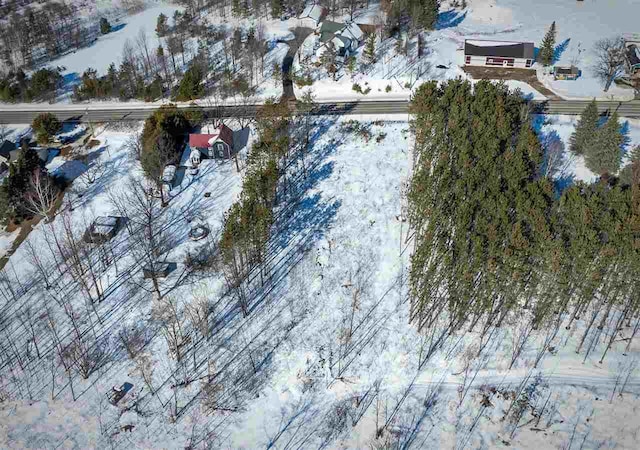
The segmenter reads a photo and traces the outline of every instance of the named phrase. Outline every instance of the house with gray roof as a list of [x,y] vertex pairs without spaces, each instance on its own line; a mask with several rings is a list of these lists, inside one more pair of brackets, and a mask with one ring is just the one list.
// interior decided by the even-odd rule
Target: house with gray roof
[[519,68],[531,68],[534,61],[534,43],[530,42],[496,41],[488,40],[465,40],[464,49],[465,66],[483,66],[496,67]]

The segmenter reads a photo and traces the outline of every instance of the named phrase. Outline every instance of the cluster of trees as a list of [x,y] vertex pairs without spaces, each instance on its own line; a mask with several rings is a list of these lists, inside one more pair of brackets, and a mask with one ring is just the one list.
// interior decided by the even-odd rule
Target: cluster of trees
[[[590,333],[601,333],[605,325],[616,331],[638,314],[640,306],[640,226],[640,162],[634,162],[631,184],[626,184],[613,177],[605,177],[591,185],[579,182],[560,193],[555,192],[553,181],[542,173],[545,154],[529,120],[527,107],[522,99],[504,86],[481,81],[472,88],[468,82],[457,80],[439,86],[434,82],[425,83],[417,91],[411,107],[416,138],[414,175],[409,190],[409,218],[415,233],[415,248],[410,275],[412,297],[411,319],[422,330],[443,329],[446,334],[465,328],[479,330],[481,349],[496,326],[512,324],[525,319],[527,325],[518,329],[518,345],[513,349],[517,357],[528,337],[537,329],[545,335],[536,361],[544,355],[562,323],[568,327],[583,315],[587,323],[578,351]],[[605,335],[609,349],[618,333],[614,331]]]
[[273,220],[273,208],[277,200],[277,189],[280,176],[287,164],[287,156],[289,152],[289,134],[290,116],[286,104],[269,101],[261,109],[256,120],[257,124],[258,140],[253,146],[249,157],[247,170],[240,199],[234,204],[226,214],[220,245],[220,250],[224,274],[228,284],[235,294],[243,314],[248,315],[249,308],[245,286],[247,278],[254,268],[260,267],[260,275],[262,280],[266,270],[265,258],[270,231]]
[[122,52],[122,57],[120,65],[111,64],[105,76],[98,76],[96,70],[89,68],[82,74],[81,83],[75,89],[74,93],[77,100],[118,97],[123,100],[135,98],[150,101],[162,97],[165,93],[169,92],[183,72],[177,58],[181,57],[182,66],[186,65],[185,56],[187,35],[182,32],[176,32],[166,37],[164,46],[161,42],[156,48],[150,41],[144,29],[141,29],[134,41],[126,40]]
[[9,221],[18,224],[35,216],[50,217],[54,204],[63,185],[61,180],[52,178],[42,166],[42,163],[36,151],[25,143],[22,147],[17,160],[10,164],[8,173],[0,186],[0,223],[6,225]]
[[586,166],[593,172],[600,175],[614,175],[618,173],[622,160],[624,139],[616,111],[609,116],[604,124],[600,126],[600,118],[595,100],[593,100],[585,109],[578,122],[570,141],[570,149],[574,155],[584,156]]
[[20,69],[9,73],[4,76],[0,76],[0,101],[7,102],[27,102],[35,100],[54,100],[63,80],[60,74],[60,68],[52,69],[48,68],[44,68],[36,71],[30,76]]
[[37,7],[27,6],[23,8],[14,10],[5,15],[0,15],[0,60],[9,68],[15,70],[25,67],[29,68],[55,58],[73,49],[78,49],[88,45],[96,39],[99,33],[98,21],[92,19],[84,18],[75,4],[67,2],[41,2]]
[[[173,25],[170,26],[168,17],[163,14],[158,15],[156,30],[159,40],[157,47],[151,44],[144,30],[141,30],[134,41],[126,41],[122,53],[122,61],[119,66],[112,64],[105,75],[99,76],[95,70],[90,68],[82,75],[80,84],[75,88],[75,99],[81,100],[118,97],[123,100],[135,98],[150,101],[169,96],[178,101],[186,101],[200,98],[210,91],[211,86],[217,88],[223,97],[238,93],[242,95],[251,93],[251,88],[265,76],[265,57],[269,49],[263,27],[252,28],[245,34],[239,27],[232,31],[226,28],[199,24],[188,11],[182,12],[176,11],[173,17]],[[223,58],[209,51],[215,43],[222,43]],[[188,42],[194,37],[197,41],[197,51],[193,52]]]
[[257,0],[250,2],[239,0],[179,0],[177,3],[184,5],[187,13],[193,17],[198,17],[203,10],[216,9],[221,18],[226,18],[229,11],[233,17],[267,17],[278,18],[285,14],[290,15],[295,15],[301,12],[305,5],[304,0]]
[[[50,176],[43,166],[43,162],[38,155],[35,149],[30,146],[27,140],[23,140],[17,160],[10,164],[8,173],[0,186],[0,223],[5,224],[9,222],[19,223],[34,216],[51,217],[52,210],[60,192],[65,186],[64,180]],[[35,118],[32,124],[32,128],[36,134],[38,142],[44,144],[49,143],[52,137],[61,130],[62,125],[54,115],[49,113],[42,113]]]
[[430,30],[434,30],[438,19],[438,13],[440,5],[439,0],[383,0],[381,6],[386,15],[386,20],[385,27],[389,36],[402,29],[407,27],[412,31],[416,31],[421,29]]
[[180,110],[174,105],[167,105],[162,107],[146,120],[142,132],[139,158],[144,172],[147,178],[154,183],[158,190],[164,204],[164,197],[162,177],[164,169],[168,164],[176,163],[179,159],[183,148],[186,134],[198,120],[196,116],[187,114]]

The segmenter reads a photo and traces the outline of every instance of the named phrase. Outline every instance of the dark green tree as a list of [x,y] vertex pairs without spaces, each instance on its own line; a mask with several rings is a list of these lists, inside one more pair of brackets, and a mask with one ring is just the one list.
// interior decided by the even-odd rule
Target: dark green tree
[[111,32],[111,26],[109,22],[105,17],[101,18],[99,24],[101,33],[104,35],[105,34],[109,34],[107,33]]
[[545,35],[542,42],[539,55],[539,61],[545,66],[553,65],[555,52],[556,30],[556,25],[554,21]]
[[272,18],[280,18],[283,13],[284,9],[283,8],[283,4],[282,0],[270,0],[270,4],[271,14]]
[[376,48],[376,37],[375,33],[369,33],[366,38],[365,42],[365,46],[363,52],[363,57],[366,64],[373,64],[377,61]]
[[62,125],[55,115],[48,113],[41,113],[33,120],[32,125],[33,130],[36,132],[38,142],[42,144],[46,144],[50,142],[52,137],[60,131],[62,127]]
[[584,155],[588,145],[590,143],[595,141],[598,129],[599,116],[596,102],[594,98],[585,109],[581,115],[577,123],[574,131],[570,139],[570,151],[575,155]]
[[202,70],[198,64],[192,64],[185,73],[180,83],[176,96],[176,101],[187,101],[194,100],[203,96],[204,95],[203,76]]
[[600,175],[614,175],[619,171],[622,158],[622,146],[624,142],[624,137],[621,132],[621,127],[618,118],[617,113],[614,112],[604,125],[598,131],[595,139],[587,145],[587,149],[585,152],[585,165],[593,172]]
[[158,37],[164,37],[168,32],[168,25],[167,20],[168,20],[167,16],[162,13],[158,16],[157,20],[157,24],[155,30]]

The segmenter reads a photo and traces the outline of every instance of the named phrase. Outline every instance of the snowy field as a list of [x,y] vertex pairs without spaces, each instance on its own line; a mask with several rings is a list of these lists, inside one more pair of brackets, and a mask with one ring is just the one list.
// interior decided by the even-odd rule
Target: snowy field
[[180,8],[169,6],[154,6],[132,16],[125,17],[118,23],[111,24],[115,30],[105,35],[100,36],[94,45],[79,50],[49,62],[49,66],[61,66],[65,68],[63,74],[68,82],[78,78],[89,68],[96,69],[99,76],[105,75],[111,63],[115,63],[117,67],[122,60],[121,55],[124,44],[128,40],[132,43],[143,29],[152,48],[156,49],[158,39],[155,32],[156,23],[158,15],[162,13],[171,18],[174,12]]
[[[543,84],[563,98],[572,99],[590,98],[626,100],[634,98],[632,90],[612,85],[608,92],[603,92],[601,83],[594,77],[591,68],[594,62],[593,45],[599,39],[636,31],[640,4],[634,0],[599,1],[593,0],[560,2],[555,0],[528,2],[516,0],[467,0],[467,10],[456,9],[450,6],[450,2],[442,2],[437,29],[425,35],[426,56],[417,58],[417,43],[414,38],[409,43],[407,56],[395,53],[395,38],[377,41],[378,60],[375,64],[361,67],[352,77],[342,68],[337,75],[337,81],[332,81],[324,69],[311,69],[314,84],[319,100],[339,98],[369,100],[408,98],[413,87],[419,85],[419,80],[442,80],[467,76],[460,67],[463,63],[463,48],[465,39],[480,39],[534,42],[538,48],[549,26],[555,19],[557,27],[556,52],[559,64],[576,64],[583,74],[577,81],[555,81],[538,67],[538,77]],[[379,22],[379,4],[372,3],[370,7],[354,19],[358,23],[375,24]],[[353,83],[371,86],[371,91],[367,96],[352,91]],[[312,54],[314,36],[310,36],[305,45]],[[521,82],[524,94],[534,90]],[[357,51],[358,62],[362,59],[363,45]],[[385,92],[386,85],[392,85],[392,91]],[[297,63],[297,70],[304,71]]]
[[[178,284],[185,255],[203,247],[187,238],[188,218],[198,215],[217,236],[225,212],[241,191],[241,177],[233,162],[206,162],[197,176],[186,175],[176,183],[163,215],[174,244],[165,256],[179,267],[163,284],[184,318],[188,304],[203,296],[214,301],[213,333],[204,343],[194,340],[186,347],[183,366],[171,359],[154,302],[132,254],[126,229],[118,234],[112,247],[118,256],[103,276],[107,297],[95,307],[103,322],[97,325],[99,340],[109,347],[109,359],[86,380],[73,373],[73,394],[42,323],[41,360],[32,355],[23,369],[0,371],[0,446],[4,448],[50,448],[61,444],[68,448],[191,448],[278,449],[308,448],[349,449],[380,448],[386,443],[393,448],[567,448],[571,440],[573,447],[637,449],[640,382],[638,378],[638,340],[616,342],[603,364],[597,363],[605,345],[591,333],[592,356],[574,353],[585,321],[559,334],[534,370],[539,343],[546,336],[534,334],[509,371],[515,340],[508,330],[519,330],[517,323],[495,330],[490,344],[479,353],[476,331],[452,337],[426,361],[422,352],[427,339],[408,324],[408,269],[411,241],[405,221],[404,189],[411,174],[411,138],[406,116],[357,123],[349,116],[316,118],[309,153],[291,163],[285,175],[268,255],[267,281],[263,285],[255,273],[251,287],[251,314],[245,319],[226,290],[220,273],[213,271],[191,276]],[[109,195],[122,190],[129,176],[139,176],[140,168],[124,145],[135,130],[99,130],[100,145],[89,154],[107,170],[92,186],[79,177],[71,186],[71,224],[80,231],[97,215],[113,213]],[[18,299],[0,299],[9,317],[28,304],[58,310],[52,296],[69,295],[86,328],[93,315],[72,283],[61,293],[32,288],[40,283],[23,244],[11,258],[5,276],[12,280],[19,274]],[[153,368],[147,380],[118,344],[119,331],[133,327],[147,329],[149,340],[143,352]],[[545,413],[539,419],[528,412],[514,424],[509,413],[512,394],[525,387],[533,404]],[[552,117],[538,127],[541,133],[557,132],[565,144],[573,125],[572,118]],[[220,390],[215,413],[203,411],[203,380],[213,376]],[[38,248],[46,249],[53,229],[40,223],[27,239]],[[106,393],[127,381],[134,386],[117,407],[106,402]],[[640,125],[632,122],[629,133],[633,144],[640,144]],[[2,331],[26,336],[18,320]],[[59,310],[59,331],[72,332]],[[190,373],[190,383],[182,385],[184,372]],[[62,227],[60,215],[52,227]]]
[[[151,2],[144,11],[130,16],[124,16],[112,25],[113,31],[105,35],[101,35],[93,45],[63,56],[49,62],[48,66],[63,67],[64,87],[58,101],[64,103],[72,102],[71,94],[74,86],[80,83],[82,74],[89,68],[96,69],[98,76],[105,75],[113,62],[118,68],[122,60],[123,48],[127,42],[138,52],[137,42],[141,33],[145,34],[149,47],[154,51],[161,42],[166,47],[166,40],[158,38],[155,31],[158,15],[163,14],[169,18],[169,25],[173,24],[173,15],[175,11],[183,11],[183,7],[167,2]],[[211,25],[224,25],[230,32],[237,27],[241,28],[245,34],[252,28],[260,27],[263,39],[269,40],[269,50],[265,57],[265,71],[261,78],[254,102],[259,102],[270,97],[279,97],[282,93],[282,82],[273,83],[271,73],[274,64],[281,65],[289,48],[287,42],[294,38],[291,29],[299,24],[298,19],[258,21],[246,19],[236,20],[231,17],[229,6],[228,19],[221,19],[217,9],[213,12],[204,11],[203,15]],[[176,58],[178,67],[184,72],[198,51],[198,43],[196,39],[190,38],[185,41],[185,55]],[[225,60],[222,43],[213,43],[209,50],[216,66]],[[234,105],[239,100],[231,99],[221,100],[212,98],[200,100]],[[155,107],[168,101],[165,99],[154,102],[131,101],[131,103],[145,103]],[[92,103],[98,103],[102,106],[120,102],[92,100]]]

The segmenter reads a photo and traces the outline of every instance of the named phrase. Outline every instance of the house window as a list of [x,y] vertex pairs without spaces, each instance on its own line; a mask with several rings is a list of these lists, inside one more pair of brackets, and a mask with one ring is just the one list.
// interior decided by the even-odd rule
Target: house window
[[527,59],[526,62],[526,67],[531,67],[532,63],[532,60],[531,59]]
[[218,143],[216,144],[218,156],[221,158],[222,158],[226,157],[225,152],[225,148],[223,143]]
[[466,56],[465,59],[465,64],[470,64],[471,62],[471,56]]

